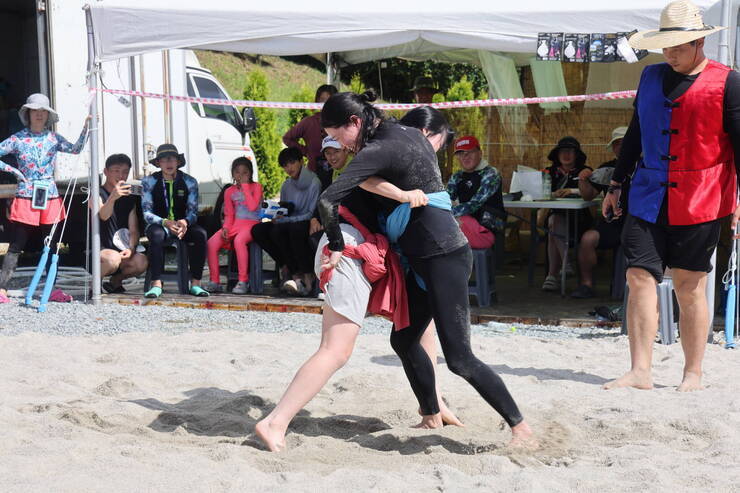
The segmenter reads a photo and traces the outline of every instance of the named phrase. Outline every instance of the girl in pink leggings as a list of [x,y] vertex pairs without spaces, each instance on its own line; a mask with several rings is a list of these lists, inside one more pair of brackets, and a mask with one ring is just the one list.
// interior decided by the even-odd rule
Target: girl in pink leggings
[[247,157],[239,157],[233,161],[231,171],[235,183],[227,189],[224,196],[224,218],[223,227],[210,238],[207,245],[210,280],[208,291],[212,292],[223,292],[223,288],[220,283],[219,264],[219,250],[234,248],[237,257],[238,273],[238,282],[231,292],[235,294],[247,294],[249,287],[249,259],[248,246],[252,239],[252,227],[260,221],[260,214],[263,191],[262,186],[258,183],[253,182],[253,164]]

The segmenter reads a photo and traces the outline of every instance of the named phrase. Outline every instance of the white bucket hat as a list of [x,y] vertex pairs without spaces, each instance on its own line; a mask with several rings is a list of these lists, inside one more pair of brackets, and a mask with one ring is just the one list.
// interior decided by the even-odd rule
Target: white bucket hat
[[611,139],[605,147],[610,148],[614,142],[618,140],[623,139],[629,127],[623,126],[619,127],[616,127],[612,132],[612,137]]
[[28,96],[26,103],[18,110],[19,117],[24,126],[28,127],[30,123],[28,116],[28,111],[32,109],[37,110],[46,110],[49,114],[47,122],[47,128],[58,121],[59,119],[57,112],[50,106],[50,102],[47,96],[40,93],[35,93]]
[[689,0],[679,0],[670,3],[662,10],[660,20],[660,28],[656,30],[641,31],[636,33],[629,38],[629,43],[634,49],[656,50],[684,44],[717,32],[726,28],[719,26],[708,26],[704,24],[700,9]]

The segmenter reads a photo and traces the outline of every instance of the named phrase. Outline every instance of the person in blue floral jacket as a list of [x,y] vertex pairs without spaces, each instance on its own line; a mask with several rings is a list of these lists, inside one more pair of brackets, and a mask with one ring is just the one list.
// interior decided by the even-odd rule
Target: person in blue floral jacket
[[[60,196],[54,178],[57,153],[79,154],[84,148],[88,131],[88,117],[77,141],[73,144],[51,129],[52,125],[59,120],[58,114],[51,107],[47,96],[37,93],[29,96],[26,102],[17,113],[25,128],[0,143],[0,156],[14,155],[18,164],[18,169],[0,161],[0,171],[12,173],[17,177],[18,181],[15,197],[10,208],[10,218],[12,229],[11,242],[0,272],[0,303],[7,303],[7,285],[15,270],[19,257],[31,236],[40,232],[43,237],[49,236],[54,224],[64,220],[66,216],[63,200]],[[71,297],[56,289],[51,295],[50,301],[71,301]],[[54,252],[56,248],[58,238],[50,238],[49,246]]]

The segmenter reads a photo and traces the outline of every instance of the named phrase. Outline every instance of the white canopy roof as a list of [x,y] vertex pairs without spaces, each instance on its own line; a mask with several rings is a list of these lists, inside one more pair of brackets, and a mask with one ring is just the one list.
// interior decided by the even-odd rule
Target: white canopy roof
[[[449,2],[430,2],[426,0],[375,0],[322,5],[302,0],[252,1],[232,0],[100,0],[91,4],[98,58],[102,61],[153,51],[176,48],[193,48],[257,54],[288,55],[333,52],[342,52],[342,58],[352,63],[395,56],[417,57],[465,49],[535,54],[537,32],[617,32],[657,28],[660,12],[668,0],[570,0],[566,1],[536,0],[495,1],[487,0],[457,0]],[[705,22],[719,25],[721,0],[693,0],[706,11]],[[707,45],[710,57],[716,50],[716,39]]]

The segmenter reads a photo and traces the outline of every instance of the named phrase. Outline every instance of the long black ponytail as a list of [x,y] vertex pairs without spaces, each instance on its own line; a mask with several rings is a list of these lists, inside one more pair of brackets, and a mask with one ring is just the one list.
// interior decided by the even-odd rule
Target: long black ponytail
[[441,148],[447,147],[454,139],[455,132],[450,126],[442,112],[430,106],[420,106],[411,110],[404,115],[399,122],[403,125],[423,130],[427,130],[430,136],[441,134],[445,137]]
[[370,103],[376,100],[375,91],[369,90],[361,94],[349,92],[338,93],[332,96],[324,103],[321,113],[321,123],[323,128],[338,128],[349,123],[352,116],[356,116],[361,119],[362,124],[360,133],[355,144],[355,152],[361,150],[374,135],[379,124],[386,120],[385,114]]

